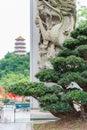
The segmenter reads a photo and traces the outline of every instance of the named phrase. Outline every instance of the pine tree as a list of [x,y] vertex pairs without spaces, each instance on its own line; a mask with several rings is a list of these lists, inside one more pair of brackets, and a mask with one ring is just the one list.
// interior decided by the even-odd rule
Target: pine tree
[[[50,87],[48,85],[46,92],[45,90],[45,94],[39,97],[38,96],[39,103],[40,101],[40,106],[46,110],[52,111],[51,112],[56,116],[63,117],[61,116],[67,117],[71,116],[69,117],[80,115],[84,120],[87,110],[87,24],[86,22],[79,27],[77,27],[73,32],[72,30],[71,36],[70,38],[65,40],[63,44],[64,49],[63,50],[59,52],[58,56],[54,58],[51,61],[52,66],[53,64],[53,69],[47,69],[43,70],[37,74],[36,75],[36,76],[40,81],[45,82],[52,82],[56,84]],[[79,106],[80,111],[78,111],[75,107],[74,108],[75,104]]]
[[[57,56],[51,60],[51,63],[53,67],[53,69],[45,69],[36,74],[36,77],[42,82],[36,83],[29,83],[25,89],[24,94],[25,95],[30,95],[34,97],[38,100],[40,105],[43,110],[49,111],[54,115],[61,118],[67,118],[72,117],[70,118],[76,117],[80,117],[84,120],[86,116],[87,110],[87,22],[79,27],[77,27],[73,32],[72,30],[71,36],[70,38],[65,40],[63,44],[64,49],[59,52],[58,56]],[[79,110],[78,111],[76,107],[75,109],[75,105],[79,106]],[[51,85],[47,84],[45,83],[51,83]],[[11,87],[10,90],[11,92]],[[15,88],[14,91],[15,93]],[[52,84],[53,82],[53,86]]]

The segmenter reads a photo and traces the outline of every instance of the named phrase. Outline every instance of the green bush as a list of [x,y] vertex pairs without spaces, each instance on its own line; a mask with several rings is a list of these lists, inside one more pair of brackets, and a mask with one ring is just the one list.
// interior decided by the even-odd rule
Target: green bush
[[[51,63],[53,68],[51,69],[47,68],[49,69],[41,70],[38,74],[37,72],[36,76],[41,82],[34,83],[36,82],[28,83],[25,82],[25,83],[12,86],[10,86],[10,90],[12,93],[12,91],[20,94],[21,95],[29,95],[34,97],[38,100],[41,107],[42,108],[45,110],[49,111],[56,116],[61,118],[64,117],[72,117],[72,118],[76,116],[77,119],[77,116],[78,112],[74,107],[74,102],[76,102],[80,107],[80,116],[78,117],[86,118],[85,113],[87,113],[87,25],[85,26],[81,26],[75,29],[71,34],[71,38],[68,39],[64,41],[64,50],[60,51],[56,57],[51,60]],[[72,85],[72,87],[71,88],[67,87],[69,86]],[[21,87],[25,86],[24,87],[24,88]]]

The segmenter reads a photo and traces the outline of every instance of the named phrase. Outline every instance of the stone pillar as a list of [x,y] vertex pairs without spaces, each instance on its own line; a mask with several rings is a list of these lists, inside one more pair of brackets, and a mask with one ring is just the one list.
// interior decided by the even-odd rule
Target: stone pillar
[[[35,78],[35,75],[38,71],[38,49],[39,35],[39,30],[36,26],[35,21],[37,10],[36,0],[30,0],[30,81],[33,81],[34,82],[38,80]],[[31,109],[38,109],[39,107],[37,100],[35,100],[35,99],[31,97],[30,99],[31,105]]]
[[39,31],[38,33],[39,29],[36,27],[35,20],[37,11],[36,0],[30,0],[30,77],[31,81],[37,81],[37,78],[36,80],[35,75],[38,71],[38,49],[39,35]]

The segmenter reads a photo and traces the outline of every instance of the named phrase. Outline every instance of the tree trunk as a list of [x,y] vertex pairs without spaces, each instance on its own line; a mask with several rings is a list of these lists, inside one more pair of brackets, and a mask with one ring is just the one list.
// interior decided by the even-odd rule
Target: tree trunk
[[57,117],[62,119],[73,120],[71,119],[76,119],[80,118],[81,113],[80,112],[72,111],[70,112],[55,112],[57,113],[51,112],[55,117]]
[[81,112],[79,113],[81,113],[81,117],[82,121],[85,121],[85,117],[86,118],[83,105],[81,105],[80,110],[81,108]]

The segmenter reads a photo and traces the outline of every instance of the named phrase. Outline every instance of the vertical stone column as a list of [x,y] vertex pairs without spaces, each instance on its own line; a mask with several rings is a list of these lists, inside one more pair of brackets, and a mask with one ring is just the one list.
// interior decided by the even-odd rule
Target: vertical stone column
[[35,75],[38,71],[38,49],[39,35],[39,29],[36,27],[35,22],[35,21],[37,10],[36,0],[30,0],[30,77],[31,81],[37,81],[37,78],[36,80]]
[[[38,80],[35,78],[35,75],[38,71],[38,50],[39,36],[39,30],[36,26],[35,21],[37,10],[36,0],[30,0],[30,81],[33,81],[34,82]],[[35,100],[35,99],[31,97],[30,102],[31,100],[31,109],[38,109],[39,107],[37,100]]]

